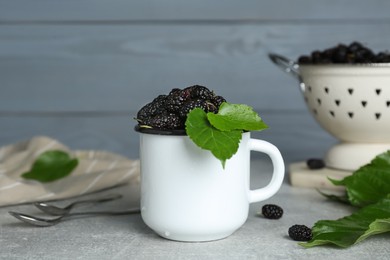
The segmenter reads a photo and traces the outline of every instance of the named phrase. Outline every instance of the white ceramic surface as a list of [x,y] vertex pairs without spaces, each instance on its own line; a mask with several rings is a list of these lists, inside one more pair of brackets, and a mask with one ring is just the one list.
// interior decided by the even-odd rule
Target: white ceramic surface
[[[260,140],[250,139],[250,133],[244,133],[238,151],[231,159],[227,160],[224,170],[220,162],[209,151],[200,149],[186,136],[160,135],[140,133],[141,185],[141,214],[144,221],[148,226],[161,236],[169,239],[181,241],[207,241],[221,239],[227,237],[243,225],[247,218],[250,203],[264,200],[272,196],[280,189],[284,176],[284,162],[278,149],[270,143]],[[250,168],[250,150],[269,154],[274,167],[272,179],[267,186],[256,190],[249,190]]]
[[357,169],[368,162],[380,153],[390,149],[390,64],[381,65],[307,65],[299,67],[299,73],[304,84],[302,90],[308,108],[314,117],[325,130],[341,141],[338,145],[331,148],[327,153],[325,158],[327,166],[339,169],[352,171]]

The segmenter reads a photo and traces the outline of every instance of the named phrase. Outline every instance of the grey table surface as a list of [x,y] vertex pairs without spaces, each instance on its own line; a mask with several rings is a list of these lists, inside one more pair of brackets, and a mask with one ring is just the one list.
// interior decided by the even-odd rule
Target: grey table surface
[[[56,139],[73,149],[107,150],[131,158],[138,158],[139,139],[133,128],[136,111],[158,94],[167,93],[173,87],[184,87],[195,84],[206,85],[231,102],[249,104],[259,113],[271,129],[252,135],[272,143],[280,149],[287,165],[313,157],[322,157],[328,148],[337,141],[325,132],[310,115],[304,104],[297,82],[274,65],[268,58],[270,51],[293,59],[317,49],[323,49],[339,44],[360,41],[376,51],[387,50],[390,43],[390,2],[385,0],[312,1],[308,0],[285,1],[281,0],[215,1],[126,1],[122,0],[42,1],[0,1],[0,147],[39,135],[45,135]],[[287,178],[278,193],[267,201],[251,205],[248,219],[242,228],[226,239],[203,243],[186,243],[170,241],[159,237],[143,223],[140,215],[108,217],[79,218],[48,228],[31,227],[16,220],[6,212],[12,210],[35,214],[39,212],[30,205],[0,207],[0,259],[316,259],[390,259],[389,234],[370,238],[348,249],[340,249],[329,247],[303,248],[287,237],[287,229],[294,224],[305,224],[309,226],[321,219],[336,219],[351,213],[352,209],[327,200],[314,190],[291,187]],[[81,210],[122,209],[139,204],[139,185],[129,185],[102,192],[119,192],[124,195],[124,199]],[[267,159],[255,153],[252,165],[252,188],[262,186],[269,180],[270,164]],[[256,214],[264,203],[280,204],[286,212],[281,220],[267,220]],[[289,12],[280,12],[282,6]],[[66,204],[74,199],[57,203]]]
[[[21,211],[33,214],[39,214],[38,210],[30,205],[11,206],[0,208],[0,259],[7,259],[316,259],[390,259],[389,234],[370,238],[358,244],[347,249],[340,249],[333,247],[320,247],[305,249],[289,238],[287,234],[288,228],[294,224],[304,224],[310,226],[320,219],[336,219],[350,214],[353,208],[329,201],[313,189],[292,187],[286,179],[279,192],[268,200],[251,205],[247,221],[240,229],[227,238],[218,241],[194,243],[171,241],[160,237],[145,225],[140,215],[106,216],[78,218],[65,221],[55,226],[43,228],[31,226],[18,221],[6,212],[11,211]],[[119,210],[138,205],[139,201],[139,183],[133,183],[86,196],[93,197],[106,193],[119,193],[124,195],[123,199],[80,209],[77,211],[104,209],[110,209]],[[251,170],[251,188],[264,186],[269,180],[272,167],[267,159],[257,159],[252,161]],[[284,216],[278,220],[265,219],[257,213],[265,203],[274,203],[284,207]],[[73,200],[56,202],[61,205]]]

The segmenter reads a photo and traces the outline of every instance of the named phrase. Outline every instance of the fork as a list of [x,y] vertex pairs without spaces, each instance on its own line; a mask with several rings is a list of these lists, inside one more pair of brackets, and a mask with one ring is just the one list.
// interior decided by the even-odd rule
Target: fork
[[97,215],[95,216],[102,215],[118,215],[135,214],[140,213],[140,209],[138,208],[127,209],[129,210],[119,211],[103,211],[83,212],[79,212],[75,213],[67,214],[54,218],[49,219],[37,217],[30,215],[18,212],[11,211],[7,212],[14,217],[26,223],[42,227],[46,227],[55,225],[59,223],[63,220],[72,216],[91,215],[89,216]]

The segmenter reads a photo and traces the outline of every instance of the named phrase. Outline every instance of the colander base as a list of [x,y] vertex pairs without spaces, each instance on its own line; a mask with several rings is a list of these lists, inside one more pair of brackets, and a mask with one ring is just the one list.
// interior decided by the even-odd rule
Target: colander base
[[327,167],[347,171],[354,171],[358,169],[362,166],[369,163],[373,159],[378,155],[390,149],[390,143],[381,144],[353,143],[345,143],[341,142],[341,143],[335,145],[326,153],[325,158],[325,163]]

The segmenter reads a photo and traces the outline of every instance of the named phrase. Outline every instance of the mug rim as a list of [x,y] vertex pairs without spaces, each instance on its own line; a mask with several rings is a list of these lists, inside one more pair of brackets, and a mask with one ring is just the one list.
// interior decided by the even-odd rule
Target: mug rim
[[[149,128],[141,127],[138,125],[137,124],[134,128],[135,131],[143,134],[160,135],[182,136],[188,136],[185,129],[173,129],[175,130],[169,129],[163,129],[165,130],[159,129]],[[252,131],[243,130],[242,133],[247,133]]]
[[163,135],[167,135],[182,136],[186,136],[187,134],[185,130],[179,129],[163,129],[165,130],[159,129],[149,128],[141,127],[138,125],[137,124],[134,128],[135,131],[144,134]]

